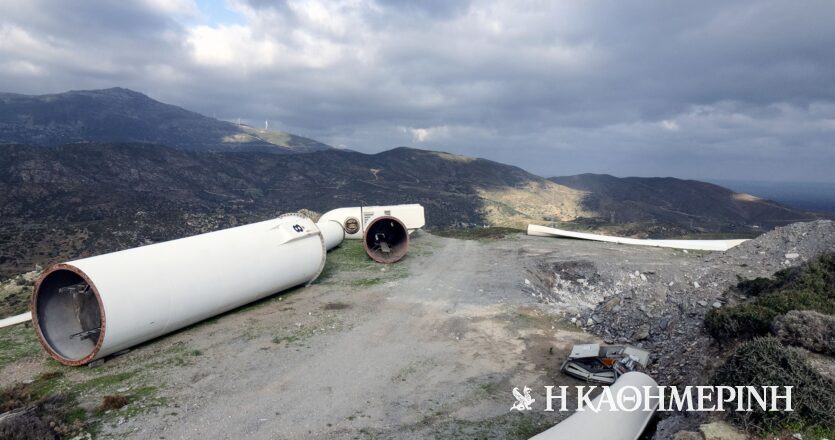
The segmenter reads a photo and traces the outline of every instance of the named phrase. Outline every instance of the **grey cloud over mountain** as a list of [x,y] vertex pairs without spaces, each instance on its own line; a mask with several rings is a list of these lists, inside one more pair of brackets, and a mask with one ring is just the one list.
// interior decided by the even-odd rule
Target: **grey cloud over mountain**
[[241,118],[257,126],[270,119],[270,126],[370,153],[400,145],[443,150],[508,162],[544,175],[599,171],[618,175],[672,175],[681,177],[780,180],[834,180],[835,158],[835,3],[830,1],[684,2],[555,2],[533,1],[410,2],[393,0],[297,1],[235,1],[228,3],[238,20],[218,23],[205,19],[204,6],[187,0],[120,2],[5,0],[0,7],[0,90],[29,93],[122,86],[142,91],[155,98],[223,119]]

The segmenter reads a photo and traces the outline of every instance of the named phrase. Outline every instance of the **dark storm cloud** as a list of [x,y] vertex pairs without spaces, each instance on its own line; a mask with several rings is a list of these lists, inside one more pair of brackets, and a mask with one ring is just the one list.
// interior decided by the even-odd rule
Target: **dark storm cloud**
[[447,150],[512,163],[544,175],[603,171],[619,175],[672,175],[707,178],[833,180],[835,124],[835,26],[835,2],[649,2],[439,1],[355,0],[318,2],[244,0],[228,2],[245,24],[215,24],[200,18],[199,4],[147,0],[142,2],[82,2],[67,8],[65,2],[9,1],[0,7],[0,79],[9,91],[32,93],[120,85],[146,92],[156,98],[225,119],[242,118],[258,126],[269,118],[271,125],[334,144],[370,152],[401,145]]

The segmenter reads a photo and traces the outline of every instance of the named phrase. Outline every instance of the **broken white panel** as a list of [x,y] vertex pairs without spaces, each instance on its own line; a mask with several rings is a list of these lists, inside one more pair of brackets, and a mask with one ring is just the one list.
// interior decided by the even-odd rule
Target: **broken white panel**
[[528,235],[534,236],[555,237],[562,237],[632,245],[648,246],[669,248],[690,250],[725,251],[749,240],[744,239],[724,240],[673,240],[639,239],[570,231],[537,225],[529,224],[527,231]]
[[596,371],[591,371],[582,364],[572,360],[567,360],[561,367],[561,371],[576,378],[591,382],[606,384],[613,384],[616,380],[616,373],[611,369]]
[[570,354],[569,355],[569,359],[579,359],[597,357],[599,356],[600,348],[600,344],[579,344],[573,346]]
[[624,349],[623,353],[631,358],[640,364],[645,367],[649,364],[650,356],[650,352],[648,351],[637,348],[636,347],[626,346]]
[[18,315],[5,318],[0,320],[0,328],[2,328],[22,323],[27,322],[31,320],[31,312],[25,312],[25,313]]

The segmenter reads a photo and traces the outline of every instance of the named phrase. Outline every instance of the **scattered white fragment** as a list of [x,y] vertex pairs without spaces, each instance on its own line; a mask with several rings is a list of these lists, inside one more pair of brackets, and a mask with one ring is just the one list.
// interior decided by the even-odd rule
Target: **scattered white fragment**
[[799,258],[800,255],[797,253],[787,253],[786,255],[785,253],[785,258],[790,260]]
[[748,240],[668,240],[640,239],[585,233],[570,231],[530,224],[527,229],[528,235],[534,236],[557,237],[565,237],[622,244],[638,245],[682,249],[690,249],[714,251],[726,251]]
[[693,284],[695,288],[700,288],[700,286],[698,282],[694,281]]
[[531,282],[527,279],[525,279],[524,282],[526,286],[530,286],[531,284]]
[[0,319],[0,328],[2,328],[22,323],[27,322],[31,320],[31,312],[26,312],[22,314]]
[[713,302],[712,305],[713,308],[721,308],[722,305],[721,302],[715,301],[717,302]]

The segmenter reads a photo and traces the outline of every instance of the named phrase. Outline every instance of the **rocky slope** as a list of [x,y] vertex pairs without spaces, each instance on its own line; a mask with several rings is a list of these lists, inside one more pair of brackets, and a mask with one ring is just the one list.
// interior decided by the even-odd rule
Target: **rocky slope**
[[826,252],[835,252],[835,223],[829,219],[805,223],[797,223],[775,229],[725,252],[706,253],[653,249],[650,253],[667,253],[677,262],[649,268],[640,268],[639,251],[623,262],[612,264],[600,261],[543,261],[532,271],[540,277],[530,288],[545,301],[556,304],[567,316],[587,330],[604,338],[607,342],[636,344],[652,351],[654,364],[649,371],[658,382],[667,385],[697,383],[711,366],[711,354],[719,353],[704,329],[703,318],[709,309],[723,307],[744,299],[727,293],[742,278],[770,277],[774,272],[812,259]]
[[[651,364],[647,371],[660,385],[710,385],[714,374],[737,345],[734,341],[716,342],[705,330],[704,317],[710,310],[730,307],[748,300],[743,293],[734,288],[740,280],[772,276],[776,271],[800,265],[821,255],[835,252],[835,222],[828,219],[780,227],[725,252],[699,252],[594,243],[594,251],[578,249],[572,255],[548,254],[529,262],[530,281],[526,280],[526,291],[551,306],[566,319],[608,343],[635,345],[651,351]],[[676,432],[684,430],[694,431],[710,417],[709,413],[664,413],[653,438],[661,440],[671,439]],[[805,351],[808,363],[822,375],[835,379],[835,359]],[[621,258],[610,258],[615,251]]]
[[5,93],[0,93],[0,144],[19,143],[35,145],[56,145],[81,142],[137,142],[152,143],[190,150],[205,151],[260,151],[280,153],[309,152],[330,149],[328,145],[288,133],[257,129],[211,118],[175,106],[162,103],[132,90],[119,88],[100,90],[72,91],[64,93],[34,96]]

